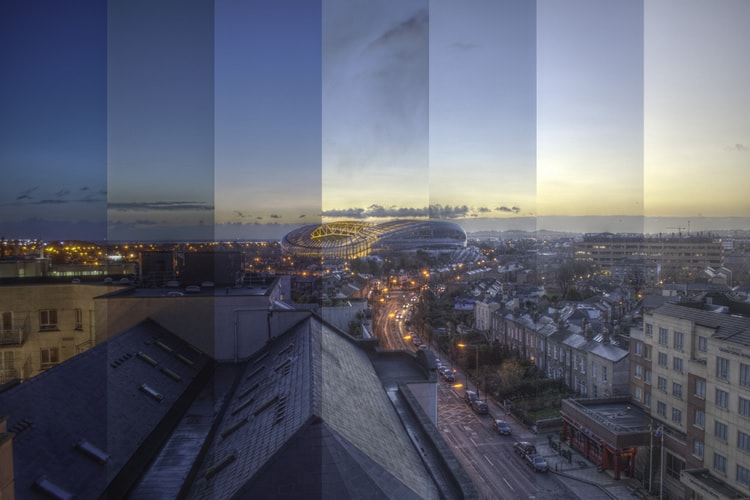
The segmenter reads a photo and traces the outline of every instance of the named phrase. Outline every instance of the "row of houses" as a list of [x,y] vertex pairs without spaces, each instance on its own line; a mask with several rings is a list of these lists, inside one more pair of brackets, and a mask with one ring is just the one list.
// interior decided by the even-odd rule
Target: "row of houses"
[[518,300],[502,303],[489,297],[475,302],[475,322],[491,342],[498,342],[534,364],[551,378],[562,380],[579,395],[564,402],[561,414],[563,421],[562,439],[603,468],[613,469],[617,478],[622,474],[641,479],[646,486],[664,498],[704,498],[733,499],[750,497],[750,318],[739,314],[740,309],[708,293],[703,286],[697,300],[688,301],[686,294],[666,294],[653,301],[643,300],[627,335],[612,333],[612,304],[604,301],[571,304],[543,315],[531,309],[520,311]]

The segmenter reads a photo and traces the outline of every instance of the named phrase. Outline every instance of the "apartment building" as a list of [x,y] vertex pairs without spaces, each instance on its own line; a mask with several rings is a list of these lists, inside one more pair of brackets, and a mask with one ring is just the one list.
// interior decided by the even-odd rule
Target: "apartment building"
[[745,498],[750,496],[750,319],[676,304],[664,304],[645,314],[643,329],[635,329],[631,334],[631,369],[633,373],[632,398],[650,417],[655,425],[664,428],[662,459],[655,463],[654,477],[665,478],[660,486],[665,498]]
[[96,284],[85,284],[81,283],[10,285],[0,287],[0,315],[2,322],[0,333],[0,384],[17,379],[23,381],[89,348],[96,343],[94,305],[94,298],[122,287],[122,285],[101,282]]
[[717,237],[700,235],[688,236],[679,235],[663,236],[631,235],[605,233],[585,235],[582,240],[575,243],[574,251],[576,260],[590,264],[595,271],[607,275],[616,276],[624,280],[636,278],[649,286],[659,282],[686,282],[698,276],[704,276],[704,271],[707,267],[718,268],[723,265],[723,249],[721,239]]

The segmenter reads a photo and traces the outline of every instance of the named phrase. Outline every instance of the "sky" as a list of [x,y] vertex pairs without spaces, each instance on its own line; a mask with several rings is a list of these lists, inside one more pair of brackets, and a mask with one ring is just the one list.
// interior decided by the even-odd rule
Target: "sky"
[[744,0],[665,0],[660,2],[576,0],[477,0],[301,1],[177,0],[125,2],[12,0],[0,4],[0,169],[0,236],[11,238],[142,240],[276,239],[295,226],[342,219],[383,220],[394,217],[448,218],[472,229],[508,228],[640,232],[715,223],[750,229],[750,205],[744,191],[750,177],[750,67],[743,63],[750,48],[750,4]]

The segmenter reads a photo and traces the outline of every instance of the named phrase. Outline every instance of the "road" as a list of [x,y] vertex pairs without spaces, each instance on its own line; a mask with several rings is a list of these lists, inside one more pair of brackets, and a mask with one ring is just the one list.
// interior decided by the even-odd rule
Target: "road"
[[454,454],[474,481],[482,499],[514,499],[553,498],[561,500],[573,500],[579,497],[570,494],[553,473],[536,473],[513,450],[513,442],[525,440],[536,442],[536,437],[513,420],[509,421],[512,432],[511,436],[501,436],[492,429],[493,417],[476,415],[463,400],[461,394],[449,384],[441,382],[438,388],[438,428]]
[[[508,420],[512,432],[511,436],[501,436],[491,427],[495,417],[488,415],[476,415],[463,400],[463,389],[440,380],[438,384],[438,429],[449,446],[475,484],[482,499],[536,499],[575,500],[581,497],[571,493],[554,473],[535,473],[522,458],[513,452],[513,444],[517,441],[527,441],[536,442],[536,436],[512,419]],[[407,330],[402,320],[398,320],[396,315],[404,310],[403,305],[408,299],[395,297],[379,305],[380,313],[375,331],[384,349],[413,350],[417,349],[409,339],[404,339]],[[465,380],[464,375],[459,374],[458,381]]]

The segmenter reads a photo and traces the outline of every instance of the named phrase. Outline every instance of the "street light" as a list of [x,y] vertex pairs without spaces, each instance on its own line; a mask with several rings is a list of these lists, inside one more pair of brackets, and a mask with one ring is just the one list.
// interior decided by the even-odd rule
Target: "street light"
[[[468,347],[474,348],[476,353],[475,362],[475,369],[476,383],[475,381],[476,387],[477,396],[479,399],[480,391],[479,387],[478,364],[478,355],[479,345],[469,345],[461,343],[457,343],[457,347],[464,349]],[[468,373],[467,375],[467,388],[468,386]]]

